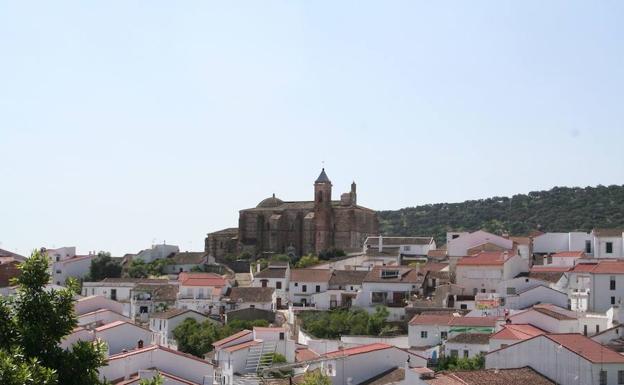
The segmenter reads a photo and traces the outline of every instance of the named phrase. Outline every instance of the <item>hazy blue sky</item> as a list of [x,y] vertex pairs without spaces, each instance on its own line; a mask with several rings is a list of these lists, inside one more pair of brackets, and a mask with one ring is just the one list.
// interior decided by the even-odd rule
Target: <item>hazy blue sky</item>
[[453,2],[379,1],[183,1],[24,1],[0,2],[0,247],[26,254],[34,247],[76,245],[80,252],[103,249],[118,254],[148,248],[154,239],[177,244],[183,249],[201,250],[205,233],[237,224],[238,210],[253,206],[272,193],[285,200],[312,200],[313,183],[324,160],[336,197],[357,181],[360,203],[374,210],[512,194],[553,187],[624,184],[624,1],[523,1]]

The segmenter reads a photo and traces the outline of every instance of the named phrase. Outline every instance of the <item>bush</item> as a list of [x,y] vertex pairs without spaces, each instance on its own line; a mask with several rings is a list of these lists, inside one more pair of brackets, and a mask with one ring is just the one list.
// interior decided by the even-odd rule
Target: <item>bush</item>
[[475,357],[471,358],[462,358],[446,356],[440,358],[438,362],[437,371],[445,370],[453,371],[466,370],[479,370],[485,368],[485,359],[483,355],[480,354]]
[[310,311],[304,312],[300,315],[303,329],[317,338],[324,338],[333,339],[338,338],[342,335],[370,335],[377,336],[384,332],[388,332],[384,328],[386,325],[386,319],[389,313],[386,308],[379,306],[372,315],[362,309],[338,310],[334,310],[327,312],[316,312]]

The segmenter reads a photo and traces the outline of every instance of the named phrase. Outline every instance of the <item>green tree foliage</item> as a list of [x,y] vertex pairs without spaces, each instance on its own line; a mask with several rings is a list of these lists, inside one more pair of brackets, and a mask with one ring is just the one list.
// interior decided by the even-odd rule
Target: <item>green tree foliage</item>
[[485,365],[485,359],[483,355],[480,354],[472,358],[462,358],[447,356],[442,357],[438,360],[437,371],[446,370],[452,371],[465,370],[477,370],[484,369]]
[[167,259],[157,259],[153,261],[148,263],[147,263],[142,260],[132,260],[127,272],[127,276],[133,278],[147,278],[151,276],[160,276],[165,274],[165,267],[171,262]]
[[328,260],[336,258],[338,258],[346,256],[346,254],[343,250],[335,248],[331,248],[331,249],[321,251],[318,255],[319,259],[324,260]]
[[302,256],[297,263],[295,267],[300,268],[304,268],[312,266],[320,263],[320,261],[318,257],[313,255],[305,255],[307,256]]
[[112,258],[109,252],[100,251],[95,258],[91,261],[90,271],[88,279],[90,281],[99,281],[105,278],[117,278],[121,277],[122,268],[120,263]]
[[312,370],[314,371],[309,371],[305,373],[301,385],[332,385],[331,379],[327,376],[323,374],[318,370]]
[[180,351],[194,355],[198,357],[202,357],[213,349],[212,344],[214,342],[227,337],[235,333],[244,329],[250,329],[254,326],[269,326],[268,322],[264,320],[247,321],[243,320],[234,320],[223,326],[218,325],[209,320],[205,321],[201,323],[192,318],[187,318],[173,330],[173,335]]
[[164,378],[159,374],[157,374],[157,375],[150,379],[144,379],[139,382],[139,385],[163,385],[164,381]]
[[[40,384],[85,385],[100,384],[98,377],[98,368],[104,365],[106,346],[102,343],[93,343],[81,341],[73,345],[71,350],[64,350],[59,347],[61,340],[72,331],[77,324],[74,308],[73,298],[76,288],[76,281],[70,281],[67,289],[47,291],[43,289],[50,279],[47,257],[37,250],[21,265],[22,273],[17,280],[18,287],[16,296],[0,299],[0,384]],[[24,378],[31,379],[20,382]]]
[[450,230],[475,230],[482,229],[497,234],[508,233],[514,235],[527,235],[531,230],[550,231],[589,231],[594,228],[624,227],[624,186],[613,185],[606,187],[600,185],[596,187],[577,188],[557,187],[547,191],[539,191],[515,195],[511,197],[495,197],[486,199],[466,201],[461,203],[443,203],[404,208],[399,210],[379,212],[381,231],[385,234],[410,236],[415,235],[433,235],[438,243],[445,243],[446,232]]
[[353,309],[345,310],[341,309],[321,312],[310,311],[304,312],[300,315],[303,329],[315,337],[333,339],[338,338],[342,335],[380,335],[382,332],[387,333],[389,329],[383,329],[386,325],[386,319],[389,314],[388,310],[384,307],[376,307],[375,313],[371,314],[361,309]]

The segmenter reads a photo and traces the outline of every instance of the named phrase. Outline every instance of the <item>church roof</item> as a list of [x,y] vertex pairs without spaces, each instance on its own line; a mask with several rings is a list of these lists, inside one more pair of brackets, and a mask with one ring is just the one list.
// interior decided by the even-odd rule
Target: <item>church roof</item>
[[316,180],[315,183],[331,183],[331,182],[325,172],[324,168],[323,168],[319,176]]
[[275,197],[275,194],[273,194],[272,197],[267,198],[261,201],[257,206],[257,208],[271,208],[281,206],[284,202],[278,198]]

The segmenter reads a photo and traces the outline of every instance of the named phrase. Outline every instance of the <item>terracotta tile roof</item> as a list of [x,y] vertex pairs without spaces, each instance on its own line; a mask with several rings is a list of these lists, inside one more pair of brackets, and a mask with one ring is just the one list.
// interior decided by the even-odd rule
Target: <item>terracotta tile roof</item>
[[291,269],[290,281],[297,282],[329,282],[332,272],[328,269]]
[[495,317],[453,317],[449,322],[449,326],[474,326],[491,327],[495,327],[497,318]]
[[285,266],[283,267],[270,267],[256,274],[254,274],[254,278],[285,278],[287,270]]
[[[404,245],[427,245],[433,242],[433,237],[396,237],[388,236],[390,237],[383,236],[382,239],[383,247],[393,247]],[[375,237],[368,237],[365,242],[365,246],[371,246],[378,247],[379,243],[379,236]]]
[[361,285],[364,279],[368,273],[367,271],[347,270],[334,270],[330,279],[329,284],[331,286]]
[[502,329],[493,335],[492,335],[491,339],[512,340],[525,340],[546,333],[545,331],[530,324],[505,324]]
[[524,237],[516,236],[512,236],[508,238],[517,244],[530,245],[532,241],[531,237]]
[[244,349],[261,344],[261,341],[253,340],[245,342],[235,345],[229,346],[223,349],[224,350],[230,353],[240,350]]
[[163,279],[141,278],[106,278],[99,282],[84,282],[89,283],[97,285],[97,284],[102,283],[106,284],[111,283],[128,283],[159,284],[166,284],[170,281],[167,279]]
[[261,302],[263,303],[272,302],[275,289],[270,287],[232,287],[229,296],[229,300],[233,302]]
[[549,271],[534,271],[533,269],[529,272],[528,277],[530,278],[540,280],[545,282],[549,282],[554,283],[558,282],[564,274],[566,272],[562,271],[555,272]]
[[461,258],[458,262],[456,266],[502,266],[509,259],[515,255],[507,251],[483,251],[473,256],[469,256]]
[[206,364],[213,366],[213,364],[207,361],[187,353],[185,353],[175,350],[159,345],[149,345],[140,349],[136,349],[126,352],[119,353],[108,357],[108,361],[122,359],[154,350],[160,350],[191,359]]
[[[403,283],[422,284],[426,276],[415,269],[404,267],[387,267],[376,266],[368,272],[363,282],[390,283]],[[384,272],[388,272],[390,271],[398,271],[398,275],[395,277],[388,275],[384,278]]]
[[442,249],[438,249],[436,250],[429,250],[427,254],[428,257],[442,258],[446,257],[447,251],[448,250]]
[[585,258],[586,256],[584,252],[582,251],[562,251],[564,252],[559,252],[551,254],[552,257],[559,258]]
[[579,319],[575,312],[550,304],[537,304],[539,305],[534,305],[531,309],[556,319],[559,320],[574,320]]
[[174,301],[176,300],[179,289],[178,285],[169,284],[165,285],[157,284],[159,285],[149,284],[142,284],[137,286],[131,291],[136,292],[147,292],[151,293],[151,297],[152,301]]
[[216,341],[212,344],[214,347],[218,347],[230,342],[247,335],[253,332],[250,330],[243,330],[241,331],[236,333],[230,336],[220,340]]
[[440,324],[447,325],[454,316],[451,314],[416,314],[409,322],[410,325],[438,325]]
[[555,383],[528,367],[523,368],[505,369],[490,369],[471,371],[441,372],[437,373],[433,379],[426,379],[422,381],[429,385],[525,385],[529,384],[534,385],[555,385]]
[[482,344],[480,345],[488,344],[491,334],[487,333],[462,333],[448,339],[446,342],[449,343],[476,344]]
[[547,334],[545,337],[561,345],[567,349],[592,362],[597,363],[624,363],[624,356],[612,350],[605,347],[599,343],[591,339],[580,334],[570,333],[568,334]]
[[577,264],[570,272],[580,273],[605,274],[624,274],[624,261],[605,260],[594,264],[587,263],[583,263]]
[[178,280],[182,286],[201,286],[222,287],[226,285],[226,280],[221,276],[215,273],[192,273],[184,272],[179,274]]
[[530,272],[531,273],[535,272],[536,273],[563,273],[571,270],[572,268],[573,267],[563,266],[562,266],[540,265],[535,265],[531,267]]
[[397,384],[402,383],[405,378],[405,368],[396,367],[388,370],[369,379],[365,381],[360,383],[359,385],[382,385]]
[[305,348],[306,349],[297,349],[296,352],[295,361],[298,362],[307,361],[315,359],[319,357],[319,355],[313,351],[309,349]]
[[128,322],[119,320],[120,321],[116,321],[109,323],[108,323],[96,328],[95,330],[99,332],[102,331],[110,329],[127,324],[129,325],[137,326]]
[[616,228],[612,228],[614,229],[595,229],[593,230],[593,234],[600,237],[622,237],[623,233],[624,233],[624,229]]
[[374,343],[372,344],[364,345],[331,352],[326,353],[324,356],[330,358],[335,357],[352,356],[386,349],[393,348],[393,346],[387,344],[381,343]]

